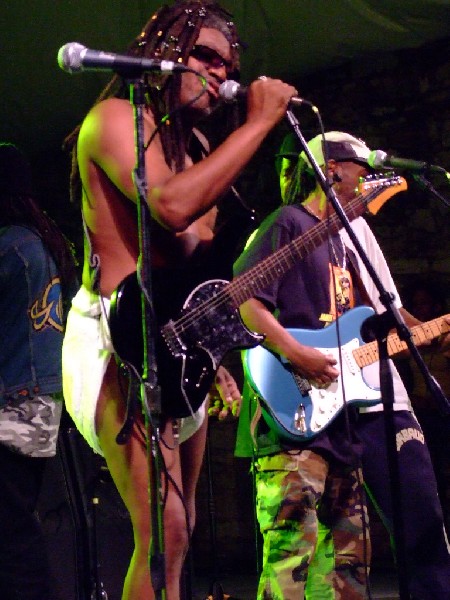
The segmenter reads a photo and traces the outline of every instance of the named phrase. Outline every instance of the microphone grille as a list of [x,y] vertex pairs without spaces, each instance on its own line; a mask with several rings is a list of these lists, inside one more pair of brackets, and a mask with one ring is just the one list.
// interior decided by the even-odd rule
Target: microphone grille
[[219,96],[226,102],[232,102],[237,99],[237,95],[240,85],[238,82],[231,80],[225,80],[219,87]]
[[61,69],[70,73],[76,72],[82,70],[82,53],[86,48],[82,45],[76,42],[71,42],[73,43],[68,43],[61,47],[58,53],[58,64]]
[[386,152],[379,150],[371,151],[367,159],[369,166],[375,169],[378,169],[383,167],[385,163],[387,156]]

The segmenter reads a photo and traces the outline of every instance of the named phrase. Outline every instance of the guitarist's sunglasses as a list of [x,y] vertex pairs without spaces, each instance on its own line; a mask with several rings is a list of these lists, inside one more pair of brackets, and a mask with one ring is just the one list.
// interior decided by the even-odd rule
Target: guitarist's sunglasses
[[194,45],[189,55],[201,62],[206,66],[215,69],[224,67],[228,73],[231,69],[232,65],[231,61],[227,60],[220,55],[217,51],[207,46],[203,45]]
[[364,159],[350,158],[346,158],[348,159],[336,159],[336,163],[343,162],[351,162],[365,168],[370,173],[374,173],[375,169],[368,164]]

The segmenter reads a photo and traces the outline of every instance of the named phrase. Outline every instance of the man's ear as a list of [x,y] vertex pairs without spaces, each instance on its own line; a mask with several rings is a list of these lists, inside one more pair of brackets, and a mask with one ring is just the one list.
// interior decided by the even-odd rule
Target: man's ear
[[338,172],[339,169],[338,164],[334,159],[330,159],[328,162],[328,166],[327,175],[329,181],[332,182],[338,182],[342,181],[342,179]]

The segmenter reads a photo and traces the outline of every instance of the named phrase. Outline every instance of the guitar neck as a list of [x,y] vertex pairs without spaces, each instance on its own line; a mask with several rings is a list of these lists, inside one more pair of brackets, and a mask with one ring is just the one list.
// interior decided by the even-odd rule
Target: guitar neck
[[[342,226],[338,215],[334,214],[325,220],[320,222],[257,264],[247,271],[236,277],[211,299],[205,300],[171,323],[171,327],[181,330],[193,323],[199,314],[204,314],[211,302],[216,306],[232,304],[237,309],[242,304],[292,268],[294,264],[325,242],[329,235],[337,233]],[[406,189],[406,182],[403,178],[396,176],[370,182],[364,181],[362,185],[364,193],[360,194],[347,204],[344,211],[350,221],[364,214],[367,208],[373,215],[385,201],[395,194]]]
[[[308,230],[263,260],[247,271],[232,280],[225,290],[234,302],[236,308],[252,297],[258,292],[288,271],[297,262],[325,242],[329,235],[337,233],[342,226],[337,214],[333,214],[327,219],[318,223]],[[350,221],[364,213],[369,202],[381,192],[376,189],[367,194],[358,196],[346,206],[345,212]]]
[[[450,315],[446,315],[418,325],[411,328],[412,339],[415,345],[420,345],[450,331],[450,325],[445,321]],[[379,361],[378,345],[376,341],[362,345],[353,351],[353,355],[358,366],[362,368]],[[406,342],[402,341],[397,334],[390,334],[387,339],[388,356],[393,356],[400,353],[408,348]]]

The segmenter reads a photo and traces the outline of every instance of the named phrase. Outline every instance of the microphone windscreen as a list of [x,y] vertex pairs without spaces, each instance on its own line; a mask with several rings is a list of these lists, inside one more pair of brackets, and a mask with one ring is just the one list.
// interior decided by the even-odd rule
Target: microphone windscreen
[[61,69],[70,72],[74,72],[79,71],[82,67],[81,52],[86,49],[84,46],[76,42],[71,42],[73,43],[68,43],[61,47],[58,53],[58,64]]
[[236,100],[238,96],[240,91],[242,92],[240,84],[238,82],[231,80],[225,80],[219,87],[219,96],[226,102],[232,102]]
[[384,151],[380,150],[372,150],[367,158],[367,162],[369,166],[375,169],[383,168],[385,165],[385,161],[388,155]]

